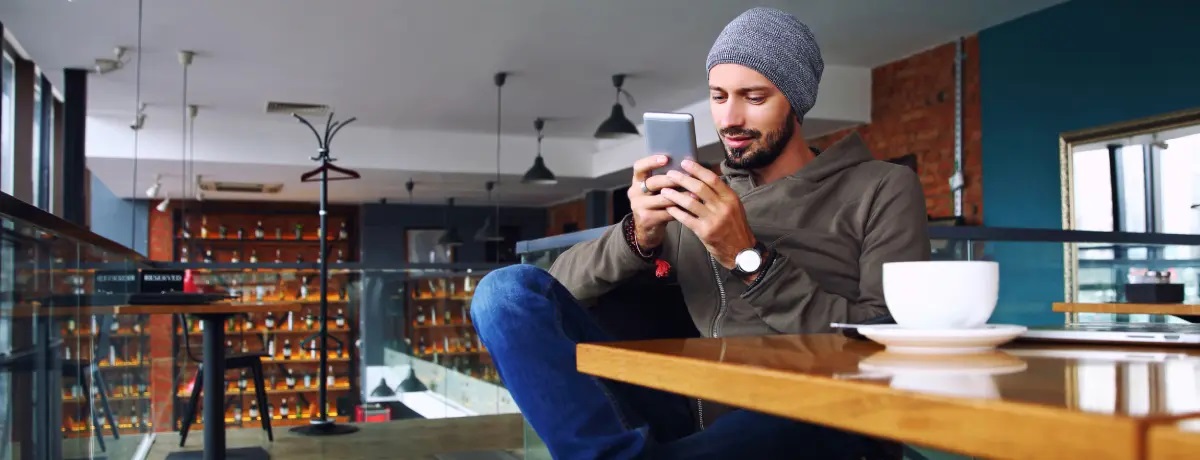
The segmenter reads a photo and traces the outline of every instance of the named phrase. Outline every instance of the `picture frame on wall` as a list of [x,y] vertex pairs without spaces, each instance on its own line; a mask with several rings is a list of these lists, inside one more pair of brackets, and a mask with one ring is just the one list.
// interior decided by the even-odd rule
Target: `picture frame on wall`
[[453,263],[456,258],[456,248],[445,248],[438,245],[438,241],[447,230],[440,228],[410,228],[405,230],[405,262],[410,263]]

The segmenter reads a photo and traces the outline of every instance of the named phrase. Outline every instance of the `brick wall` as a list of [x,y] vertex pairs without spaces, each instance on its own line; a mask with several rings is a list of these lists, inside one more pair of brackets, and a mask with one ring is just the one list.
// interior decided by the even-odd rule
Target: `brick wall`
[[[948,181],[954,170],[954,58],[955,44],[949,43],[906,58],[877,67],[872,71],[872,121],[866,125],[826,135],[809,141],[815,148],[824,149],[855,129],[861,134],[877,158],[888,159],[912,153],[916,155],[929,214],[934,217],[953,217],[953,197]],[[964,40],[964,48],[967,58],[963,65],[963,118],[964,218],[970,224],[982,224],[981,123],[980,119],[978,39],[975,35]]]

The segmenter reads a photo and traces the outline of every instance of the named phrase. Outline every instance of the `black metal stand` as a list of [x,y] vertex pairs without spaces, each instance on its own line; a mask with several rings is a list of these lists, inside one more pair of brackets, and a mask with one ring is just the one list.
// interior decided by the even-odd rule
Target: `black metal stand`
[[[328,414],[327,376],[328,360],[328,267],[327,215],[328,195],[328,181],[333,180],[359,179],[359,173],[332,165],[335,160],[329,156],[330,141],[341,128],[355,120],[351,118],[343,122],[332,122],[333,113],[329,114],[325,128],[324,137],[306,120],[297,114],[293,114],[298,120],[310,128],[318,141],[318,156],[311,159],[322,163],[318,168],[302,175],[301,182],[314,181],[313,177],[319,175],[320,188],[319,205],[320,272],[319,343],[319,389],[318,393],[319,417],[311,420],[309,425],[294,427],[289,431],[303,435],[316,436],[337,435],[353,433],[359,430],[357,426],[337,424],[335,419],[331,419]],[[341,172],[345,176],[330,178],[329,171]]]

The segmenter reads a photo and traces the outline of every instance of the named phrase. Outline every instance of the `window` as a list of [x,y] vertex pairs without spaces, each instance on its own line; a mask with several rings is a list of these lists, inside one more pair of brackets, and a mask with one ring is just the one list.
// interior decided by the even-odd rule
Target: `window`
[[41,186],[44,180],[39,170],[42,163],[42,143],[41,141],[43,132],[42,119],[42,86],[39,78],[35,78],[33,92],[34,96],[33,117],[32,168],[30,172],[32,180],[33,194],[33,204],[41,208],[45,209],[41,202]]
[[[1193,234],[1200,234],[1200,124],[1157,131],[1095,144],[1073,146],[1071,160],[1073,172],[1071,195],[1075,230]],[[1200,272],[1190,263],[1200,258],[1200,247],[1186,246],[1079,244],[1078,302],[1108,302],[1120,300],[1127,275],[1137,275],[1148,270],[1169,270],[1174,281],[1185,285],[1185,302],[1200,301]],[[1130,315],[1130,321],[1153,321],[1159,319],[1145,315]]]
[[0,91],[3,95],[0,99],[0,137],[0,175],[0,191],[12,194],[14,187],[13,181],[14,177],[14,132],[15,128],[14,107],[14,66],[12,61],[6,53],[0,58],[2,69]]

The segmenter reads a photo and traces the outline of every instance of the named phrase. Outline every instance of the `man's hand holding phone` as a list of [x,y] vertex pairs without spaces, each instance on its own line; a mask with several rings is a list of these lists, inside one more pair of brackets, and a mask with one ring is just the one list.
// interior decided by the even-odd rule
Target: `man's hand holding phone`
[[674,202],[661,195],[659,191],[665,188],[678,186],[675,181],[664,175],[653,175],[655,170],[668,164],[669,158],[664,155],[653,155],[638,160],[633,167],[632,184],[627,193],[632,211],[635,229],[635,236],[639,247],[646,251],[659,247],[665,235],[665,225],[674,219],[666,209],[675,206]]

